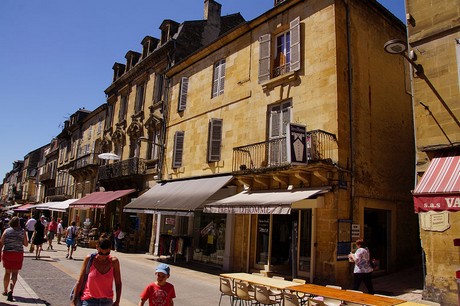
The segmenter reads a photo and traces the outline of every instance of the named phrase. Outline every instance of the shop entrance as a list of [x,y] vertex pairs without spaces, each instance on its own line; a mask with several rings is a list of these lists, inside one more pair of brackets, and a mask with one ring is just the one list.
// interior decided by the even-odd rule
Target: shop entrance
[[297,276],[309,277],[310,273],[311,247],[312,228],[311,225],[311,209],[304,210],[292,211],[290,215],[259,215],[257,227],[257,244],[255,261],[254,266],[259,269],[264,269],[276,274],[291,276],[293,275]]

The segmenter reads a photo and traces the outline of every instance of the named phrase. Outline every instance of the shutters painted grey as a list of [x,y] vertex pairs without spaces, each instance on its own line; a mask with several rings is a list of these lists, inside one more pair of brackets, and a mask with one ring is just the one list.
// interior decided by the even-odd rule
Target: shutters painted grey
[[221,160],[221,154],[222,132],[222,126],[223,120],[214,118],[209,121],[208,140],[208,162],[215,162]]
[[270,34],[266,34],[259,37],[259,75],[258,79],[259,83],[261,83],[270,79],[270,67],[271,63],[270,52],[271,36]]
[[212,92],[212,96],[213,98],[217,96],[222,95],[224,92],[225,74],[226,64],[225,59],[222,59],[214,64],[213,81]]
[[297,17],[297,18],[291,21],[290,24],[291,49],[291,56],[290,71],[296,71],[300,70],[301,65],[300,60],[300,17]]
[[175,135],[174,136],[174,144],[173,159],[173,163],[172,168],[177,168],[182,167],[183,152],[184,144],[184,140],[185,132],[183,131],[176,131]]
[[184,111],[186,108],[187,99],[188,87],[188,78],[186,77],[182,77],[181,80],[180,93],[178,107],[178,111]]

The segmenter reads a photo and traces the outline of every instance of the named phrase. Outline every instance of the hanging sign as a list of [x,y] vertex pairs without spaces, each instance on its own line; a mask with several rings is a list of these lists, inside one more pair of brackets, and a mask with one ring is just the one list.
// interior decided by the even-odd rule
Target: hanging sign
[[307,164],[307,143],[306,126],[292,123],[287,124],[287,131],[286,135],[287,155],[288,161],[292,164]]

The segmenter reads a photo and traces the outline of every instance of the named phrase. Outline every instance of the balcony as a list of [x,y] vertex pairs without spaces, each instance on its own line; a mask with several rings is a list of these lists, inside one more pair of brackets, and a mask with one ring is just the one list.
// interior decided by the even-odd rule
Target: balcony
[[49,171],[42,173],[39,177],[39,181],[43,183],[49,181],[54,180],[55,178],[55,172],[53,171]]
[[118,178],[136,175],[144,175],[146,170],[146,165],[144,159],[138,158],[132,158],[125,160],[108,165],[104,165],[99,167],[98,180],[105,180]]
[[[290,165],[287,157],[286,138],[275,139],[239,147],[233,148],[233,171],[253,171],[272,168],[286,167]],[[337,140],[335,135],[321,130],[307,131],[307,155],[309,163],[322,162],[332,163],[337,162]]]
[[94,175],[101,162],[96,153],[89,153],[78,157],[74,162],[71,169],[68,171],[72,174],[79,171],[93,169],[94,173]]

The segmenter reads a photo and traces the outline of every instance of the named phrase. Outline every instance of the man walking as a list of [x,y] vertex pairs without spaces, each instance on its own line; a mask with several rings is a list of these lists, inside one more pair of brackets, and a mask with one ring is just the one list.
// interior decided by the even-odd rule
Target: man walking
[[35,223],[37,222],[35,218],[33,216],[26,222],[25,227],[27,231],[28,238],[28,242],[31,243],[31,239],[33,234],[35,230]]

